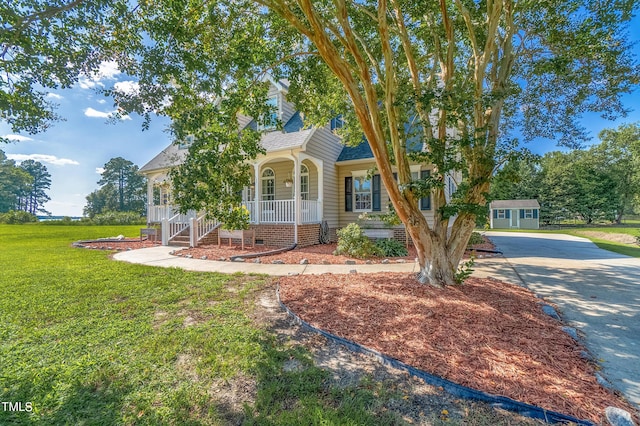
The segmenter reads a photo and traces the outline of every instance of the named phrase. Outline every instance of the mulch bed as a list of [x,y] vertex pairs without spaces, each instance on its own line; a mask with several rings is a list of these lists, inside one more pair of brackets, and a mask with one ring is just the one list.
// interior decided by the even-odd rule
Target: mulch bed
[[[287,264],[299,264],[304,258],[310,264],[344,264],[348,261],[358,264],[373,263],[380,263],[385,261],[385,257],[373,257],[369,259],[359,259],[346,256],[332,254],[336,249],[336,243],[297,248],[286,252],[260,257],[261,262],[266,263],[277,261]],[[189,255],[198,259],[205,257],[209,260],[220,260],[229,261],[234,256],[266,252],[278,249],[282,247],[257,246],[253,248],[246,247],[243,251],[240,246],[230,246],[223,244],[219,245],[205,245],[176,251],[176,255],[184,256]],[[411,245],[408,249],[408,255],[403,257],[394,257],[388,259],[391,261],[414,262],[417,256],[415,248]],[[483,244],[473,245],[474,249],[494,250],[494,245],[486,238]],[[473,256],[480,257],[490,257],[491,253],[477,252]],[[467,257],[472,253],[468,252]]]
[[370,274],[298,276],[280,278],[280,294],[283,302],[304,320],[319,328],[369,347],[418,368],[465,386],[508,397],[547,409],[590,420],[598,424],[607,424],[603,413],[607,406],[616,406],[633,413],[634,409],[621,398],[599,385],[595,378],[596,366],[580,356],[585,349],[560,329],[562,324],[542,313],[539,300],[529,291],[514,285],[491,279],[469,278],[463,286],[440,289],[420,284],[405,274]]

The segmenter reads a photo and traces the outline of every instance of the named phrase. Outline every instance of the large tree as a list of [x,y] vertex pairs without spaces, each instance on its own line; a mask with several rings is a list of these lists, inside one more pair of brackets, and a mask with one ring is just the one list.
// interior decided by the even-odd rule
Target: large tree
[[0,119],[8,123],[15,132],[37,133],[46,130],[52,123],[62,118],[54,111],[56,106],[47,95],[49,90],[72,87],[81,76],[89,76],[97,72],[107,51],[106,44],[112,40],[112,32],[117,30],[118,22],[126,18],[129,12],[126,2],[109,0],[9,0],[0,2]]
[[108,211],[135,212],[143,214],[146,208],[146,180],[138,171],[138,167],[132,162],[121,157],[117,157],[111,159],[105,164],[98,183],[102,187],[87,196],[87,204],[84,211],[89,217]]
[[601,143],[593,148],[594,154],[606,169],[613,183],[610,191],[613,197],[612,204],[615,211],[615,219],[617,223],[621,223],[623,215],[628,212],[632,212],[640,200],[640,123],[620,125],[617,129],[604,129],[599,135]]
[[[443,0],[431,2],[396,0],[383,1],[312,0],[215,0],[203,2],[149,0],[140,2],[116,28],[100,30],[113,42],[112,49],[124,71],[140,76],[140,90],[136,93],[114,93],[120,107],[143,113],[160,111],[174,118],[173,132],[178,140],[192,133],[197,139],[190,152],[197,179],[179,190],[191,206],[214,205],[212,211],[222,213],[229,203],[220,204],[208,194],[237,188],[239,181],[247,183],[246,172],[238,162],[259,153],[258,138],[251,130],[238,130],[237,113],[265,117],[265,91],[256,84],[266,72],[291,80],[289,95],[311,124],[323,124],[333,115],[342,113],[347,124],[344,134],[346,143],[358,143],[364,135],[375,157],[377,167],[395,210],[417,246],[421,281],[441,286],[456,283],[456,272],[475,222],[475,216],[484,204],[497,159],[515,146],[508,137],[508,128],[520,128],[526,137],[551,136],[567,144],[578,144],[585,136],[576,121],[584,111],[603,111],[608,117],[625,112],[618,95],[630,92],[639,75],[623,31],[638,1],[508,1]],[[412,181],[409,164],[413,160],[435,165],[435,171],[426,179]],[[418,208],[418,199],[432,192],[435,220],[430,226]],[[452,200],[446,200],[444,185],[446,174],[462,174]],[[418,142],[425,148],[420,154],[407,155],[407,145]],[[228,171],[210,180],[205,172],[216,167]],[[392,167],[397,168],[399,185],[393,177]]]
[[42,163],[32,160],[24,160],[19,167],[31,176],[31,184],[21,194],[19,201],[19,210],[23,210],[35,215],[39,213],[50,213],[42,206],[51,199],[46,192],[51,186],[51,176],[46,167]]
[[34,178],[23,169],[16,165],[15,161],[8,159],[4,151],[0,150],[0,213],[18,209],[19,207],[19,200],[22,195],[28,192]]

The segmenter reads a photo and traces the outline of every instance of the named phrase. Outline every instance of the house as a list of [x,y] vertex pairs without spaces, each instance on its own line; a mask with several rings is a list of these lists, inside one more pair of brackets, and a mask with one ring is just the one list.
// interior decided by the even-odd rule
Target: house
[[540,206],[537,200],[534,199],[530,200],[497,200],[490,203],[490,223],[492,229],[496,228],[503,229],[507,228],[530,229],[539,229]]
[[[271,246],[287,246],[295,243],[301,246],[317,244],[322,240],[336,240],[336,230],[354,221],[364,212],[379,213],[388,212],[389,198],[379,175],[368,176],[375,164],[372,152],[366,142],[356,147],[345,147],[334,131],[342,122],[336,118],[323,127],[315,128],[304,127],[301,115],[286,98],[288,86],[286,82],[270,80],[269,103],[277,108],[278,119],[284,124],[283,129],[263,133],[261,143],[266,151],[254,160],[251,185],[243,191],[243,204],[250,213],[250,229],[254,230],[256,242]],[[171,202],[171,184],[168,178],[169,170],[183,161],[188,152],[187,145],[171,144],[139,170],[148,178],[148,209],[147,219],[150,225],[162,223],[163,243],[167,244],[180,235],[190,234],[190,245],[195,246],[207,233],[217,238],[217,223],[203,224],[204,219],[193,212],[187,215],[179,215]],[[415,178],[424,177],[432,167],[414,163],[410,168]],[[419,202],[428,221],[432,224],[431,198],[427,197]],[[403,242],[406,238],[403,226],[399,226],[389,232]],[[453,178],[447,175],[447,196],[457,188]],[[154,187],[160,188],[160,205],[153,205]],[[255,124],[250,118],[242,117],[240,123],[245,126]]]

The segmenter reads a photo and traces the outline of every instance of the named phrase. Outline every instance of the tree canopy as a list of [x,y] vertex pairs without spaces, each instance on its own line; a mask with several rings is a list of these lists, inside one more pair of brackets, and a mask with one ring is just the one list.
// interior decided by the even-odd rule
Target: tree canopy
[[624,214],[635,213],[640,206],[640,123],[622,125],[615,129],[606,129],[599,134],[600,142],[587,149],[564,152],[557,151],[548,153],[541,157],[532,157],[515,159],[505,164],[495,176],[490,195],[490,199],[538,199],[541,205],[540,219],[544,223],[555,223],[563,219],[579,218],[589,223],[599,220],[621,222]]
[[[342,133],[346,143],[361,143],[363,134],[374,155],[377,168],[395,209],[416,246],[421,267],[420,281],[444,286],[457,282],[456,272],[479,212],[485,204],[491,177],[500,159],[517,145],[510,135],[516,129],[531,140],[537,136],[555,137],[565,145],[578,145],[586,136],[577,119],[586,111],[598,111],[609,117],[626,113],[619,97],[637,85],[640,73],[626,38],[626,25],[638,5],[638,0],[612,1],[509,0],[493,1],[443,0],[436,2],[318,0],[218,0],[203,2],[145,0],[124,13],[111,2],[81,5],[98,16],[96,27],[76,26],[92,34],[96,45],[109,42],[98,57],[116,57],[123,71],[140,78],[140,90],[135,93],[112,93],[121,109],[142,113],[162,112],[173,118],[173,132],[178,141],[194,134],[196,142],[191,150],[193,173],[178,190],[190,204],[212,207],[212,213],[223,213],[235,199],[227,197],[228,203],[211,203],[204,188],[233,189],[244,172],[238,160],[249,159],[261,150],[254,130],[238,128],[237,114],[258,118],[267,116],[266,88],[260,84],[265,73],[290,80],[289,95],[311,125],[322,125],[337,114],[342,114],[346,125]],[[412,181],[409,165],[413,160],[435,166],[430,177]],[[429,193],[433,194],[434,222],[429,224],[418,208],[418,199]],[[458,179],[456,193],[448,199],[443,185],[448,175]],[[418,143],[425,149],[409,156],[406,146]],[[227,171],[224,175],[213,173],[213,166]],[[124,17],[114,26],[114,18]]]

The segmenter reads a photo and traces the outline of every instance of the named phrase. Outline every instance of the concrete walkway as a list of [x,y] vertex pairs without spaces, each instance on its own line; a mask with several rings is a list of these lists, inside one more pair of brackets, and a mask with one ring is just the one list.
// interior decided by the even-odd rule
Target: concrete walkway
[[[205,272],[264,274],[276,276],[331,273],[338,274],[347,274],[353,271],[360,273],[395,272],[418,273],[417,264],[413,262],[403,263],[342,265],[332,264],[328,265],[310,264],[306,265],[290,264],[253,263],[251,259],[244,262],[233,262],[195,259],[176,256],[169,254],[177,248],[164,246],[159,246],[148,248],[119,252],[114,255],[114,259],[127,262],[152,266],[165,267],[177,267],[185,270]],[[503,258],[494,258],[492,259],[478,259],[473,276],[484,277],[490,276],[507,281],[517,283],[518,277]]]
[[621,255],[601,249],[587,239],[567,235],[501,232],[490,231],[486,233],[504,254],[507,261],[513,266],[528,288],[558,305],[564,319],[571,325],[584,333],[587,347],[595,357],[601,361],[604,375],[635,404],[640,407],[640,259]]

